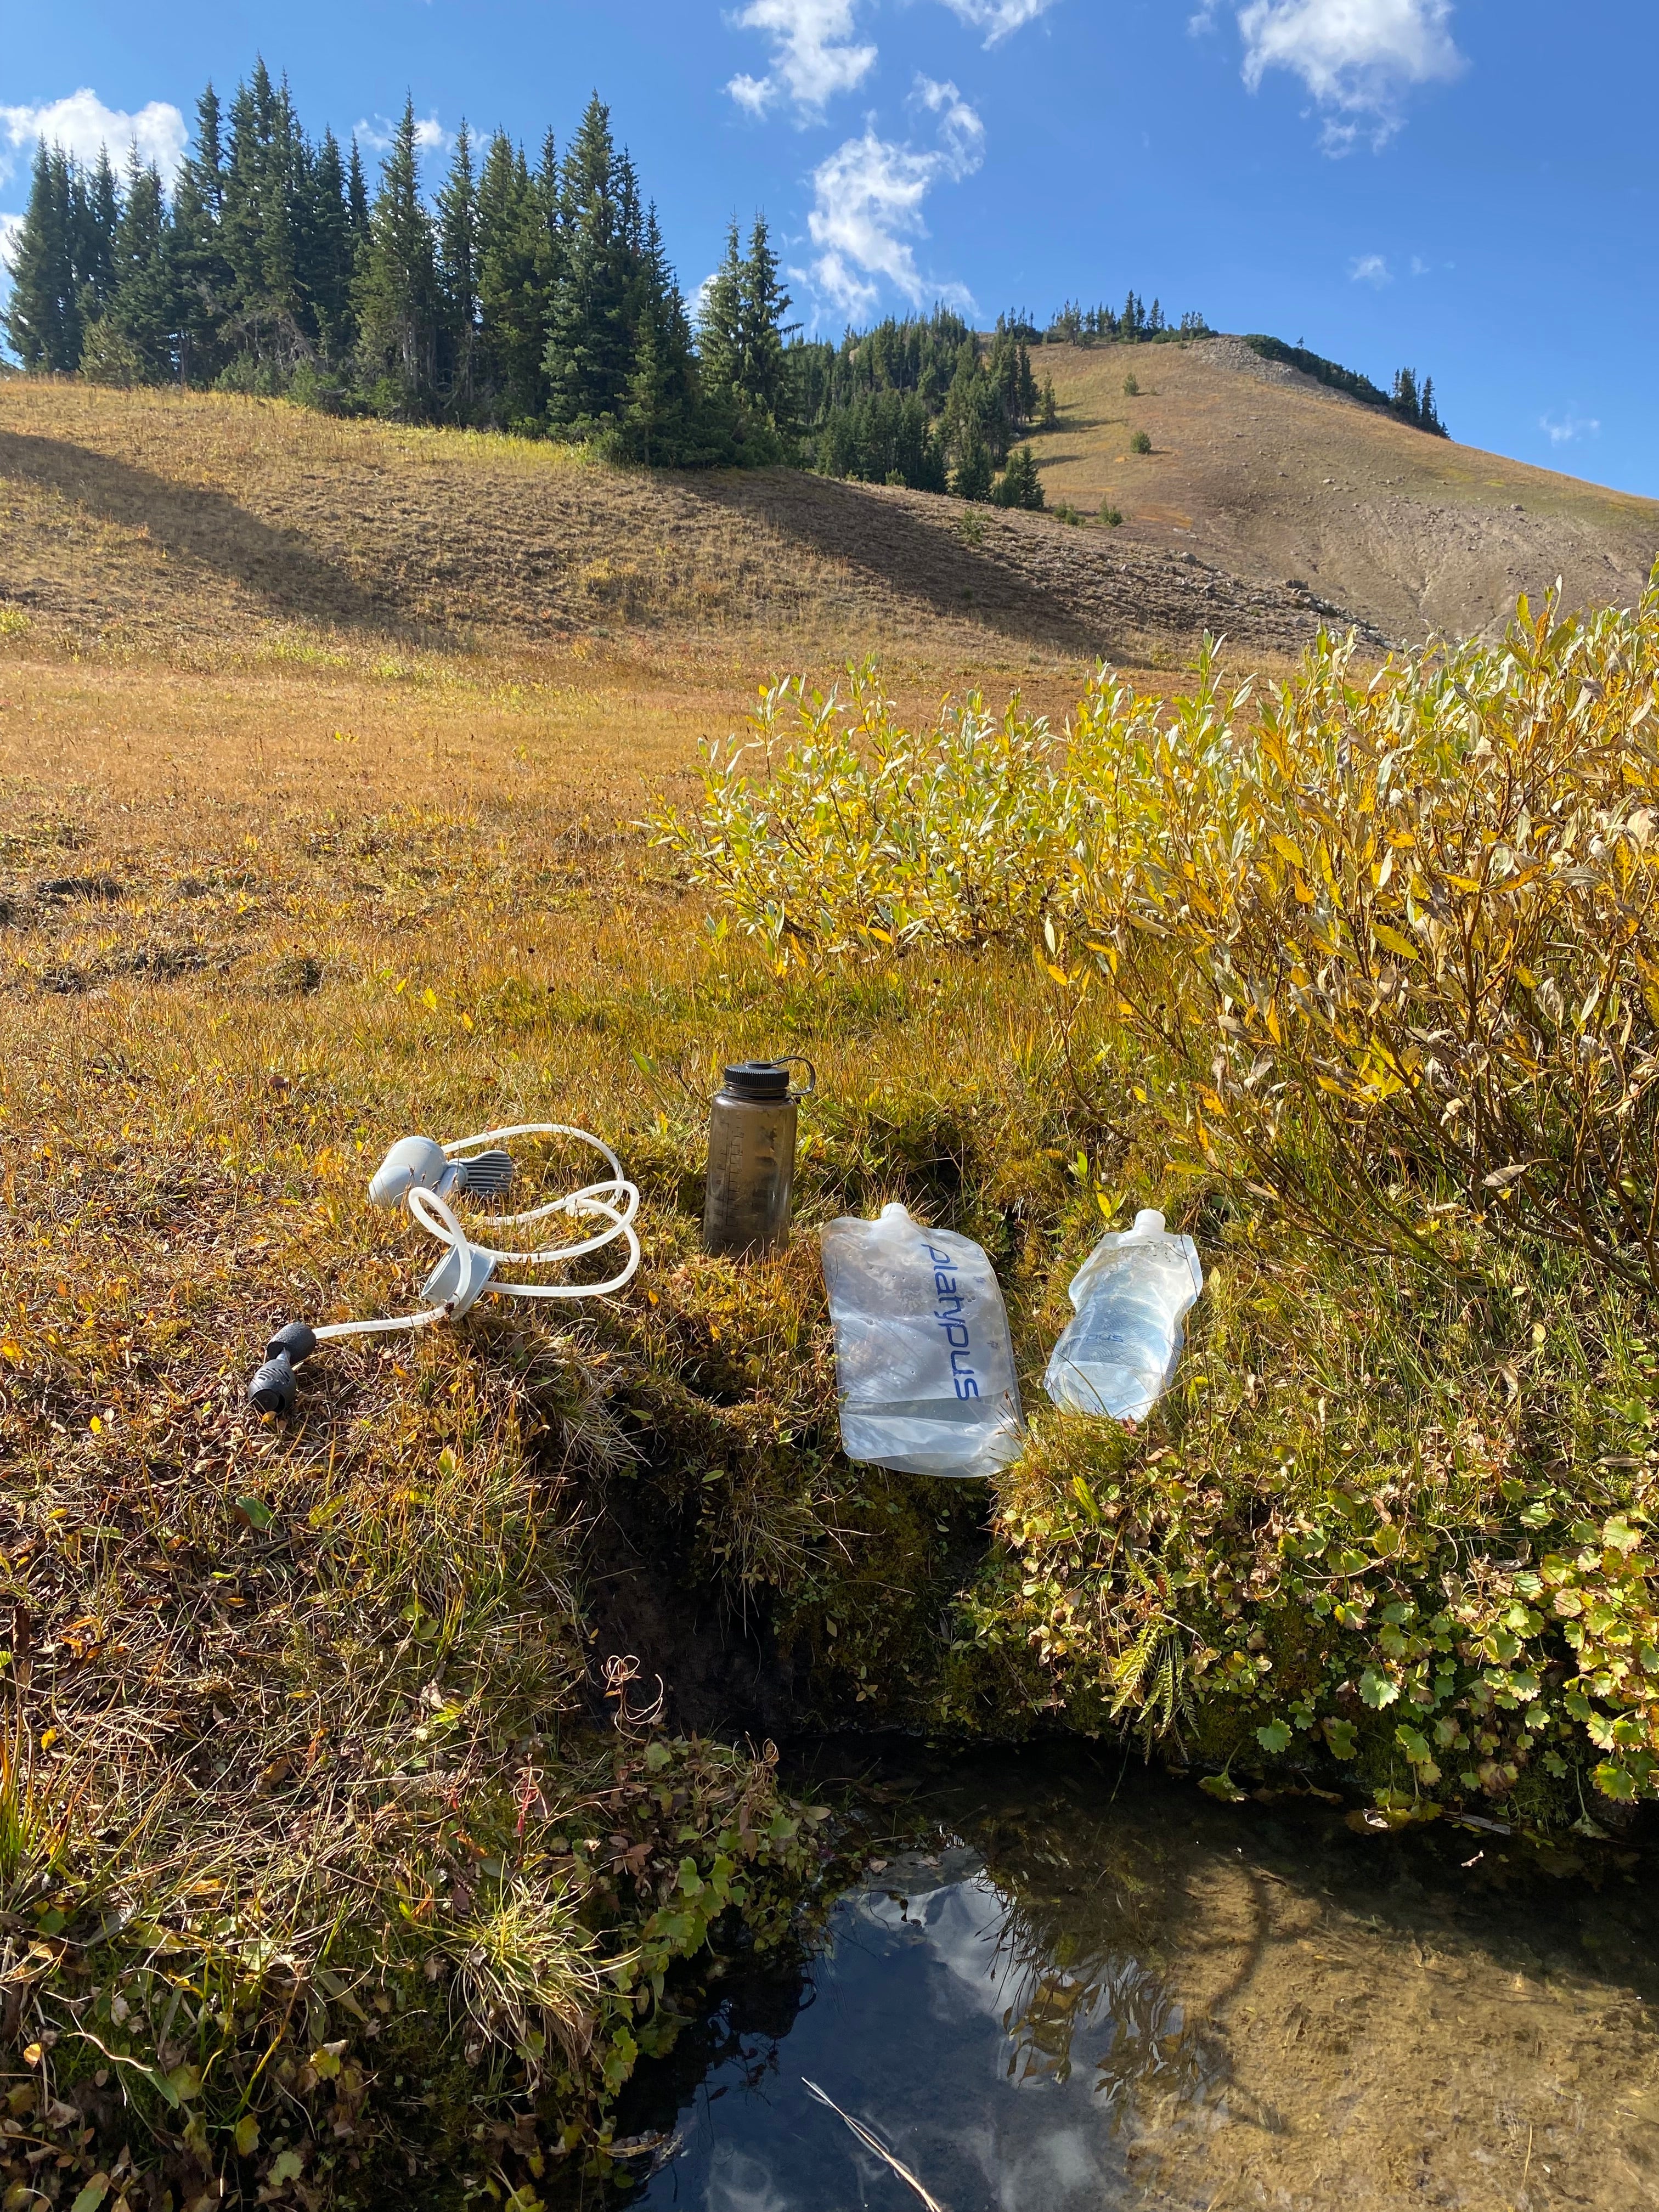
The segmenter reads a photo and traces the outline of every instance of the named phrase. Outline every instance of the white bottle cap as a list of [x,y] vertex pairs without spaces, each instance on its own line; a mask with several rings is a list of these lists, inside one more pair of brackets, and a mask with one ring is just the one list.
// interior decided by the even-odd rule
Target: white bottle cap
[[1135,1236],[1146,1237],[1160,1236],[1165,1232],[1165,1218],[1162,1212],[1155,1209],[1142,1209],[1137,1212],[1131,1234]]

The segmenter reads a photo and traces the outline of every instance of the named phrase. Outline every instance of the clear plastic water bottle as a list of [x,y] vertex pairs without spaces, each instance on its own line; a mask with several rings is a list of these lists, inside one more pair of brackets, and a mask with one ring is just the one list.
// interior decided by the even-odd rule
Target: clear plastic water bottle
[[1142,1209],[1130,1231],[1106,1234],[1091,1253],[1069,1285],[1075,1315],[1054,1346],[1043,1380],[1050,1400],[1065,1410],[1107,1414],[1120,1419],[1144,1420],[1173,1376],[1184,1342],[1183,1320],[1204,1287],[1201,1266],[1192,1238],[1167,1233],[1162,1212]]
[[969,1238],[917,1224],[901,1204],[889,1204],[875,1221],[842,1217],[821,1231],[823,1262],[834,1327],[842,1446],[848,1458],[903,1472],[951,1478],[986,1476],[1016,1459],[1024,1447],[1023,1423],[1011,1340],[1000,1289],[986,1252]]

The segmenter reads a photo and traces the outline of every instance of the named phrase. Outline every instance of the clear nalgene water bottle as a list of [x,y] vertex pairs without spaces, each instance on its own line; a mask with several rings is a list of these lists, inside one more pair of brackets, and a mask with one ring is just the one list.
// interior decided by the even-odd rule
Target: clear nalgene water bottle
[[1130,1231],[1103,1236],[1069,1285],[1075,1315],[1055,1346],[1044,1376],[1045,1389],[1054,1403],[1066,1410],[1108,1414],[1121,1419],[1143,1420],[1171,1379],[1184,1342],[1183,1319],[1201,1291],[1204,1279],[1196,1249],[1190,1237],[1168,1234],[1162,1212],[1143,1209]]
[[970,1239],[916,1223],[901,1204],[889,1204],[875,1221],[843,1217],[821,1231],[823,1262],[834,1328],[842,1445],[848,1458],[903,1472],[955,1478],[987,1476],[1018,1456],[1024,1441],[1011,1340],[1001,1293],[987,1253]]

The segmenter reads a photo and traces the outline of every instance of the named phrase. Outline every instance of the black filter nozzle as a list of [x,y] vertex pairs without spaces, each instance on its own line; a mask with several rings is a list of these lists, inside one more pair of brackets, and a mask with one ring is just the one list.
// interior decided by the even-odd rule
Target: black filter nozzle
[[249,1401],[257,1412],[287,1416],[293,1409],[296,1393],[293,1368],[287,1352],[280,1352],[260,1365],[251,1381],[248,1392]]
[[314,1331],[305,1323],[287,1323],[271,1336],[265,1348],[266,1360],[270,1361],[284,1355],[291,1365],[297,1367],[315,1350],[318,1340]]

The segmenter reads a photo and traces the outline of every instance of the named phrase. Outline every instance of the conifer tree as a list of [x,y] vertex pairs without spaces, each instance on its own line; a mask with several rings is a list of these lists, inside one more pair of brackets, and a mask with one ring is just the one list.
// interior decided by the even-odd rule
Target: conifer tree
[[96,328],[100,339],[96,364],[88,363],[88,372],[121,382],[160,383],[172,376],[177,360],[175,337],[178,319],[169,234],[161,179],[155,166],[140,166],[135,145],[129,164],[113,240],[109,299]]
[[957,465],[951,481],[951,489],[963,501],[983,502],[991,497],[994,481],[994,467],[989,447],[975,426],[966,431],[957,450]]
[[[701,379],[713,434],[729,441],[734,457],[755,462],[782,459],[797,428],[793,380],[784,341],[783,317],[790,305],[763,217],[757,217],[751,229],[749,252],[742,252],[737,220],[729,222],[723,259],[705,290],[697,327]],[[876,331],[852,365],[854,390],[887,389],[885,331]]]
[[552,289],[544,356],[550,423],[567,434],[587,435],[613,428],[620,417],[632,368],[628,309],[642,249],[642,237],[630,234],[630,213],[637,219],[637,188],[626,157],[618,157],[611,136],[608,111],[594,94],[565,161],[560,179],[560,255]]
[[107,303],[113,281],[114,241],[120,210],[118,186],[106,146],[100,146],[98,159],[84,185],[71,166],[70,209],[81,319],[83,328],[100,317]]
[[1039,398],[1038,389],[1031,364],[1029,347],[1023,343],[1018,349],[1016,420],[1022,424],[1032,420],[1036,411]]
[[734,216],[729,222],[724,252],[720,263],[703,289],[697,325],[698,354],[704,388],[710,393],[735,392],[741,372],[741,331],[744,274],[738,222]]
[[385,160],[353,295],[360,328],[359,352],[371,386],[371,399],[381,410],[414,418],[430,415],[434,403],[440,303],[433,227],[420,194],[413,99],[408,99]]
[[1022,445],[1012,450],[1002,476],[990,494],[994,503],[1006,507],[1040,509],[1045,506],[1045,496],[1034,453],[1030,445]]
[[780,267],[763,216],[757,215],[751,228],[749,252],[741,266],[738,289],[738,348],[739,361],[737,387],[749,408],[769,422],[782,440],[788,441],[795,429],[790,381],[785,354],[785,316],[793,302],[780,280]]
[[529,172],[523,152],[499,131],[490,139],[479,181],[477,229],[478,335],[474,356],[474,384],[499,422],[526,428],[538,422],[544,410],[544,382],[542,368],[547,299],[544,270],[551,247],[545,196]]
[[689,318],[664,246],[654,204],[647,215],[643,250],[632,313],[633,362],[621,424],[621,450],[646,464],[672,465],[696,457],[698,387]]
[[472,420],[474,407],[474,361],[479,321],[479,196],[473,167],[470,133],[465,118],[460,122],[449,174],[439,195],[439,273],[447,356],[445,378],[452,411],[464,421]]
[[227,310],[220,327],[227,352],[244,354],[259,385],[274,390],[313,349],[301,295],[300,223],[307,192],[306,152],[287,86],[276,87],[260,58],[248,83],[240,86],[232,101],[219,236],[228,273]]
[[368,193],[359,145],[353,133],[348,170],[347,199],[350,229],[355,251],[360,252],[367,240],[369,230],[370,216]]
[[228,306],[231,277],[220,240],[224,196],[224,155],[221,133],[221,109],[216,92],[210,82],[198,100],[195,139],[174,186],[171,248],[178,297],[179,373],[182,380],[204,383],[216,374],[223,362],[220,332]]
[[29,373],[70,374],[79,366],[82,342],[80,287],[76,262],[76,190],[71,162],[60,148],[50,148],[43,141],[37,149],[23,223],[10,252],[12,286],[5,318],[7,342]]
[[335,371],[343,368],[355,349],[356,332],[352,301],[357,246],[346,169],[332,130],[327,130],[308,167],[302,274],[308,327],[322,361]]

